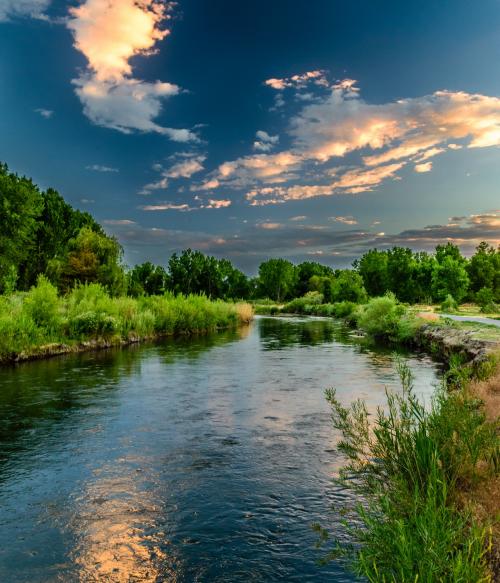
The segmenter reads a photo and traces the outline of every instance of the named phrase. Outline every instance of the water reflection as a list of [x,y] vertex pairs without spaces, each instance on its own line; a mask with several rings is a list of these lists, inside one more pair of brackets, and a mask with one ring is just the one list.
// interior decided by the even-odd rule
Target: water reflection
[[[157,344],[33,363],[0,371],[0,413],[5,421],[0,430],[0,580],[9,582],[98,581],[117,583],[136,581],[210,582],[287,581],[354,581],[338,563],[319,570],[310,522],[319,521],[335,530],[342,518],[331,511],[331,505],[343,506],[346,494],[330,480],[343,462],[335,448],[337,437],[332,429],[323,389],[334,384],[345,403],[362,396],[374,407],[384,402],[384,386],[398,387],[392,354],[376,352],[353,341],[343,328],[328,319],[260,318],[250,328],[218,335],[165,341]],[[410,364],[417,374],[417,390],[428,391],[437,369],[429,360],[411,356]]]

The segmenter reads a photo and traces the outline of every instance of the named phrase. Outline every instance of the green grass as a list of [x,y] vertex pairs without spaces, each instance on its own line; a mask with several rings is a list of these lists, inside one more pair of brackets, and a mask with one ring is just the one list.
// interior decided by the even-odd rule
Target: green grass
[[[460,488],[478,481],[486,474],[498,472],[499,443],[495,425],[486,421],[480,402],[468,394],[467,385],[470,375],[462,374],[453,392],[449,392],[446,383],[439,389],[431,406],[426,409],[413,392],[411,372],[405,364],[400,362],[399,368],[403,389],[401,394],[387,394],[388,406],[386,410],[379,409],[373,418],[369,415],[365,402],[359,400],[347,408],[340,403],[334,390],[327,391],[327,398],[332,408],[333,426],[343,435],[338,449],[347,457],[347,465],[341,470],[340,481],[343,486],[360,497],[360,503],[352,509],[344,523],[353,541],[352,547],[335,542],[326,560],[342,556],[354,572],[374,583],[477,583],[490,581],[487,560],[489,526],[478,524],[467,511],[459,509],[456,503]],[[328,542],[328,532],[316,525],[322,543]]]
[[236,304],[219,301],[211,301],[204,296],[175,296],[171,294],[139,298],[123,297],[110,297],[104,288],[97,284],[79,285],[66,296],[59,296],[53,285],[41,276],[38,282],[28,293],[18,293],[7,296],[0,296],[0,361],[12,360],[22,353],[27,355],[39,353],[42,347],[55,344],[76,344],[91,340],[98,340],[114,343],[163,335],[202,333],[235,326],[251,320],[253,311],[248,304]]

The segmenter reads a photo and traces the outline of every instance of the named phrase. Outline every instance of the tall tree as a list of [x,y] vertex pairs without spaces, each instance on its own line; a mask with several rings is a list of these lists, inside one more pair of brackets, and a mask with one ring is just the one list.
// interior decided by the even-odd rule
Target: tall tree
[[30,179],[10,173],[7,166],[0,163],[0,292],[5,286],[5,277],[9,280],[8,286],[12,286],[12,279],[18,271],[20,264],[29,258],[33,252],[36,233],[38,226],[37,220],[43,208],[43,201],[40,192]]
[[271,259],[260,264],[259,269],[259,281],[260,291],[262,295],[280,302],[286,298],[294,288],[296,277],[295,267],[290,261],[279,258],[277,259]]
[[365,253],[354,265],[354,266],[363,279],[365,289],[369,295],[373,297],[384,295],[389,288],[388,265],[388,257],[386,252],[373,249]]

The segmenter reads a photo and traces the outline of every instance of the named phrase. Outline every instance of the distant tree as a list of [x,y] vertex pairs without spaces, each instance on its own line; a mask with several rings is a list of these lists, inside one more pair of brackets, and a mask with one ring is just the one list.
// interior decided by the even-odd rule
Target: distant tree
[[432,280],[433,274],[437,264],[436,258],[426,252],[421,251],[414,254],[414,258],[415,262],[414,267],[415,269],[414,274],[415,290],[414,299],[421,302],[433,303]]
[[415,275],[416,269],[416,265],[412,250],[408,248],[394,247],[387,252],[387,267],[389,290],[395,294],[398,300],[405,302],[414,302],[416,298]]
[[19,265],[33,255],[34,243],[38,226],[37,220],[42,210],[43,200],[39,190],[30,179],[10,173],[7,166],[0,163],[0,287],[4,290],[7,280],[11,286],[13,269],[18,273]]
[[460,263],[465,264],[466,260],[462,255],[458,246],[448,241],[445,245],[437,245],[435,252],[435,257],[438,263],[442,263],[446,258],[450,258]]
[[289,260],[281,259],[271,259],[260,264],[259,269],[259,281],[260,293],[264,296],[280,302],[287,297],[294,288],[296,280],[295,267]]
[[481,242],[476,249],[475,253],[471,258],[467,266],[467,270],[470,281],[470,290],[473,295],[485,288],[491,290],[494,300],[500,302],[500,247],[496,249],[485,242]]
[[305,261],[296,266],[296,285],[293,294],[296,297],[301,297],[310,290],[311,292],[310,285],[311,277],[325,277],[329,278],[333,277],[333,270],[329,267],[316,262]]
[[336,302],[347,301],[358,303],[362,303],[366,301],[368,296],[361,275],[355,271],[345,269],[336,273],[336,278],[332,281],[331,296],[330,301]]
[[467,294],[469,284],[469,280],[464,262],[459,259],[455,259],[451,254],[441,258],[441,261],[437,264],[433,273],[432,286],[434,297],[439,301],[444,301],[450,294],[459,304]]
[[164,293],[167,286],[168,276],[165,269],[161,266],[154,265],[150,262],[146,262],[142,264],[137,265],[127,274],[128,280],[128,293],[133,296],[150,295],[160,295]]
[[388,257],[386,252],[373,249],[365,253],[354,265],[355,268],[363,279],[365,289],[371,297],[384,295],[389,288],[388,265]]

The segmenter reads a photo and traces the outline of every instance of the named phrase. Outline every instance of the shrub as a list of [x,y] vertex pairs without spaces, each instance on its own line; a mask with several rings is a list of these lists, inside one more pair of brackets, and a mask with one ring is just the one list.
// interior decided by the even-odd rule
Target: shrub
[[458,305],[456,301],[453,297],[452,295],[448,294],[446,298],[442,303],[441,306],[441,310],[444,312],[453,312],[458,311]]
[[[359,400],[346,409],[336,397],[335,389],[327,391],[327,398],[331,406],[334,427],[343,435],[338,449],[346,456],[348,463],[341,471],[340,482],[344,487],[363,498],[365,502],[350,510],[357,526],[349,528],[355,544],[347,547],[337,542],[327,559],[340,555],[347,558],[355,573],[373,582],[387,583],[424,581],[428,583],[455,582],[484,582],[489,581],[486,556],[488,529],[479,526],[467,511],[459,511],[454,505],[457,483],[477,478],[478,462],[489,465],[494,472],[493,454],[499,448],[494,423],[487,423],[479,404],[462,391],[450,394],[444,384],[430,408],[426,408],[413,393],[411,372],[403,362],[398,364],[403,387],[402,394],[388,394],[388,411],[378,410],[373,421],[364,402]],[[328,533],[317,525],[323,543],[328,539]]]
[[51,330],[55,329],[60,321],[60,308],[57,290],[44,275],[40,275],[37,280],[37,284],[31,288],[29,292],[25,295],[23,305],[23,310],[33,321],[37,326],[44,327]]
[[406,343],[412,340],[419,325],[415,317],[409,313],[405,306],[399,303],[393,293],[389,293],[384,296],[372,299],[361,310],[357,316],[357,320],[358,326],[370,336],[375,339],[392,343]]

